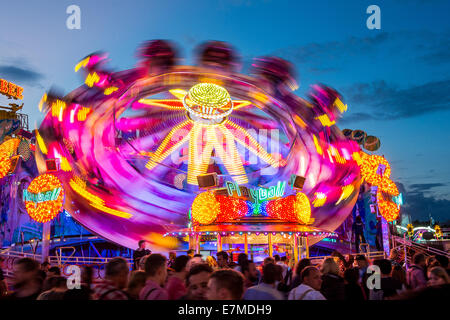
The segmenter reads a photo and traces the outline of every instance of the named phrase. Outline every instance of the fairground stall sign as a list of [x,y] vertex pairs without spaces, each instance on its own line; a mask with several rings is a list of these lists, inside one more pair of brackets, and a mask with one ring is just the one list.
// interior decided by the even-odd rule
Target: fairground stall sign
[[11,97],[15,99],[23,99],[23,88],[13,83],[3,79],[0,79],[0,93],[9,97]]

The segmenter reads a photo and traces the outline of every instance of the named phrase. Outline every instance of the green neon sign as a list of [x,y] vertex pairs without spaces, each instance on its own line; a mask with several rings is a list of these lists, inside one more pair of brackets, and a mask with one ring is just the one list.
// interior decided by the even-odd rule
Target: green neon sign
[[29,192],[28,190],[23,190],[23,200],[26,201],[30,201],[36,203],[38,203],[48,201],[53,201],[57,199],[61,191],[61,188],[55,188],[55,189],[44,192],[37,193],[37,194]]

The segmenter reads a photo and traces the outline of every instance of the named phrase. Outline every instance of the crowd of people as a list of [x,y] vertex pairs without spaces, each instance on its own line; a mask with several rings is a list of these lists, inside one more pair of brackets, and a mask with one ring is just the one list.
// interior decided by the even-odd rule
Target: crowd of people
[[[266,257],[262,263],[258,264],[251,260],[243,253],[239,254],[237,262],[233,262],[228,252],[222,251],[213,256],[204,257],[190,250],[181,256],[172,251],[167,259],[163,254],[152,253],[145,248],[145,243],[141,241],[131,273],[129,263],[122,257],[113,258],[106,264],[103,280],[93,281],[93,268],[88,266],[83,267],[79,287],[68,290],[66,277],[62,276],[60,269],[47,263],[40,264],[31,258],[23,258],[15,262],[13,273],[12,291],[8,291],[8,285],[0,272],[0,292],[2,299],[23,300],[348,300],[353,301],[399,299],[412,299],[418,297],[448,294],[450,284],[448,258],[443,256],[435,256],[427,257],[420,253],[414,255],[411,265],[406,269],[398,259],[397,251],[393,250],[389,259],[378,259],[370,262],[364,254],[342,256],[338,251],[326,258],[318,265],[314,265],[311,259],[303,258],[295,265],[285,256]],[[379,281],[371,279],[370,265],[377,266],[380,273]]]

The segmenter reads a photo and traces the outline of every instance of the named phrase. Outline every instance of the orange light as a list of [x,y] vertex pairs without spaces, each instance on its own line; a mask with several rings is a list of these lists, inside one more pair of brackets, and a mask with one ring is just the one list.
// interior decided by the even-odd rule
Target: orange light
[[51,174],[44,174],[35,178],[30,184],[27,190],[29,193],[38,194],[53,190],[57,188],[61,189],[57,198],[54,200],[38,202],[29,201],[25,201],[25,206],[28,213],[30,217],[34,220],[38,222],[44,223],[50,221],[56,217],[62,209],[64,198],[64,191],[60,182],[58,178]]
[[192,219],[194,223],[199,224],[210,224],[215,221],[220,210],[220,205],[215,196],[212,192],[202,192],[195,198],[191,208]]

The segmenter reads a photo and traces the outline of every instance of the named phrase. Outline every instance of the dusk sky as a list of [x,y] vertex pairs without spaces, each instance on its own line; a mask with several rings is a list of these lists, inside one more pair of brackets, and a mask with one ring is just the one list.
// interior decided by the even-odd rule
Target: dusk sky
[[[449,132],[450,104],[448,94],[450,90],[450,1],[441,0],[341,1],[254,1],[248,0],[136,1],[102,0],[8,1],[0,0],[0,77],[24,86],[24,113],[29,114],[31,130],[39,124],[43,116],[38,111],[37,105],[44,92],[54,86],[65,94],[83,84],[80,76],[74,72],[74,65],[82,58],[95,51],[101,50],[109,53],[110,67],[119,70],[131,68],[136,64],[136,49],[144,40],[167,39],[175,42],[186,64],[192,63],[192,53],[197,45],[208,40],[219,40],[228,42],[238,51],[246,68],[254,56],[275,55],[290,61],[295,65],[300,86],[296,93],[304,98],[311,84],[323,83],[339,91],[350,108],[338,124],[340,128],[361,129],[380,138],[382,147],[375,153],[384,155],[391,165],[393,180],[404,186],[405,211],[414,219],[427,220],[430,213],[436,221],[444,222],[449,220],[450,202]],[[73,3],[81,8],[81,30],[66,29],[66,8]],[[366,27],[367,7],[374,4],[381,8],[381,30],[370,30]],[[1,96],[0,105],[6,105],[9,101]]]

